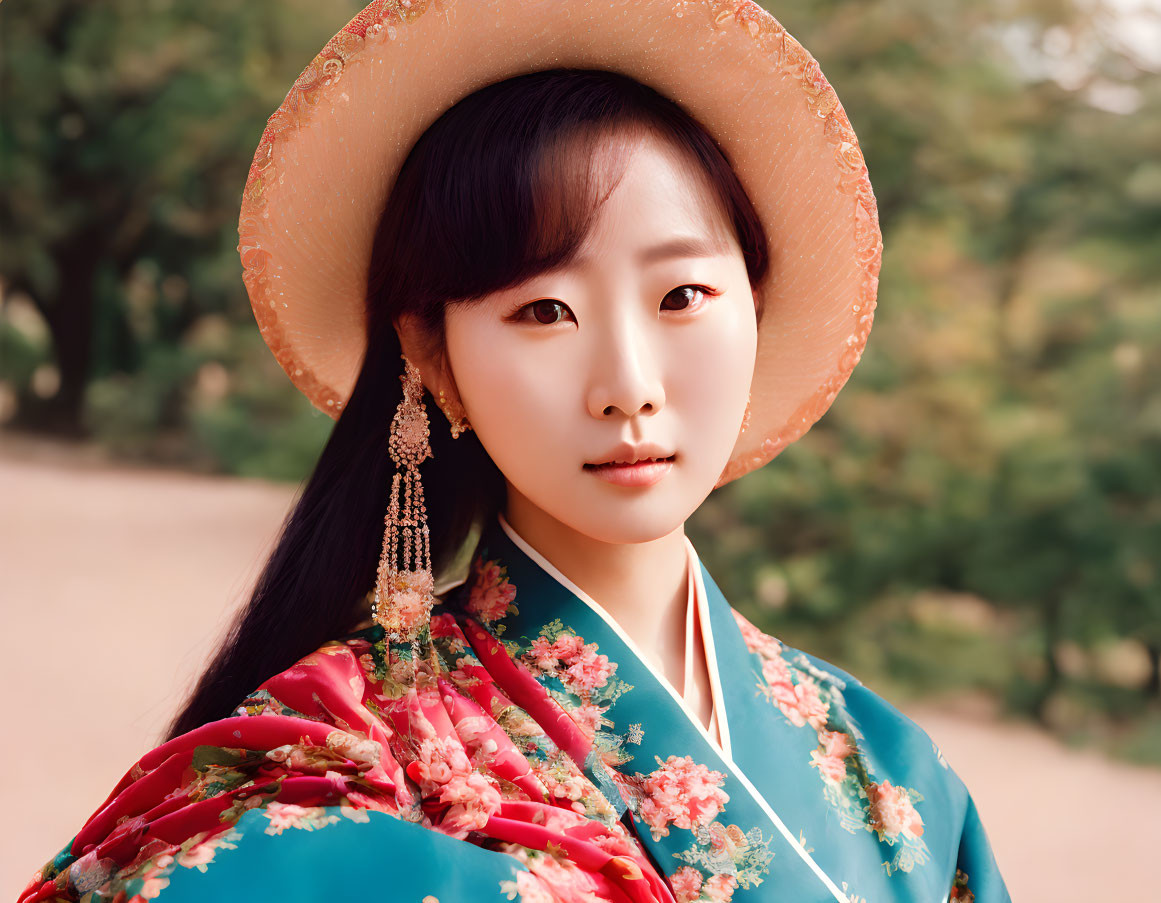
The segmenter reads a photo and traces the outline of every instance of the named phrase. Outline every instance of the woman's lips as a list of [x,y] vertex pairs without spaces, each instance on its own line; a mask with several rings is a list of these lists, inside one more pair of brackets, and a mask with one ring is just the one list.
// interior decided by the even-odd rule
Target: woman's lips
[[631,487],[640,487],[651,486],[663,478],[672,469],[675,454],[664,458],[656,458],[644,459],[631,464],[621,463],[610,463],[597,465],[585,464],[583,468],[610,483]]

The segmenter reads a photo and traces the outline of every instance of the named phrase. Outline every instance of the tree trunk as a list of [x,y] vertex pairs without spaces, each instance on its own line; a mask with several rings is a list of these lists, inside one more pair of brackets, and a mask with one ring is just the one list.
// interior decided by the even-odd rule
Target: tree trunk
[[84,419],[84,399],[93,357],[93,334],[96,275],[105,244],[100,230],[88,230],[70,237],[53,251],[53,257],[60,274],[56,298],[50,303],[41,298],[34,298],[49,327],[53,346],[53,358],[58,369],[60,379],[58,391],[47,399],[27,398],[17,418],[20,426],[71,438],[84,438],[88,433]]
[[1145,643],[1145,647],[1149,662],[1150,670],[1144,689],[1148,697],[1152,699],[1161,698],[1161,641],[1153,640]]
[[1047,707],[1050,700],[1060,687],[1063,673],[1058,660],[1056,650],[1061,637],[1062,629],[1061,619],[1062,611],[1062,598],[1055,592],[1047,598],[1043,613],[1043,641],[1042,652],[1045,669],[1045,678],[1034,704],[1034,713],[1037,720],[1043,724],[1048,725],[1048,712]]

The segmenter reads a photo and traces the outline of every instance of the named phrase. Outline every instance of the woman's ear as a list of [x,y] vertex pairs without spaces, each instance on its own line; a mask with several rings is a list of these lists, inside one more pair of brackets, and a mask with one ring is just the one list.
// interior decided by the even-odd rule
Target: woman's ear
[[462,414],[463,410],[445,355],[439,353],[438,344],[426,329],[417,315],[404,313],[395,319],[394,324],[400,343],[402,353],[419,369],[423,383],[439,405],[443,392],[443,411],[450,421]]

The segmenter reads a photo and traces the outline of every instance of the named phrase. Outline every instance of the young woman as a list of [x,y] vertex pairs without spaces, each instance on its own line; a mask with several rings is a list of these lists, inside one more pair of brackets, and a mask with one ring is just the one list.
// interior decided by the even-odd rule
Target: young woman
[[[248,179],[240,230],[246,282],[263,335],[294,382],[338,422],[245,611],[161,746],[141,757],[79,833],[28,887],[23,900],[314,900],[353,897],[417,901],[1008,900],[969,794],[923,731],[847,673],[765,634],[729,605],[682,530],[712,489],[768,461],[823,414],[857,361],[870,327],[881,246],[870,185],[850,125],[812,58],[754,3],[476,2],[374,3],[328,44],[271,119]],[[448,428],[428,422],[429,398],[445,413]]]

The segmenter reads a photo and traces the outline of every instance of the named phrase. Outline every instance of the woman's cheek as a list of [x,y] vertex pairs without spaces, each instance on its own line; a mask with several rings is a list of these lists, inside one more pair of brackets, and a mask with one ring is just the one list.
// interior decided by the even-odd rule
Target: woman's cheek
[[[560,378],[561,365],[543,361],[538,357],[498,348],[489,365],[476,367],[460,378],[466,380],[462,391],[471,421],[480,441],[501,470],[513,482],[539,482],[560,475],[560,469],[572,463],[567,458],[570,448],[576,457],[584,454],[572,440],[577,426],[568,419],[579,408],[579,403],[566,397]],[[512,361],[524,361],[520,366],[512,366]]]

